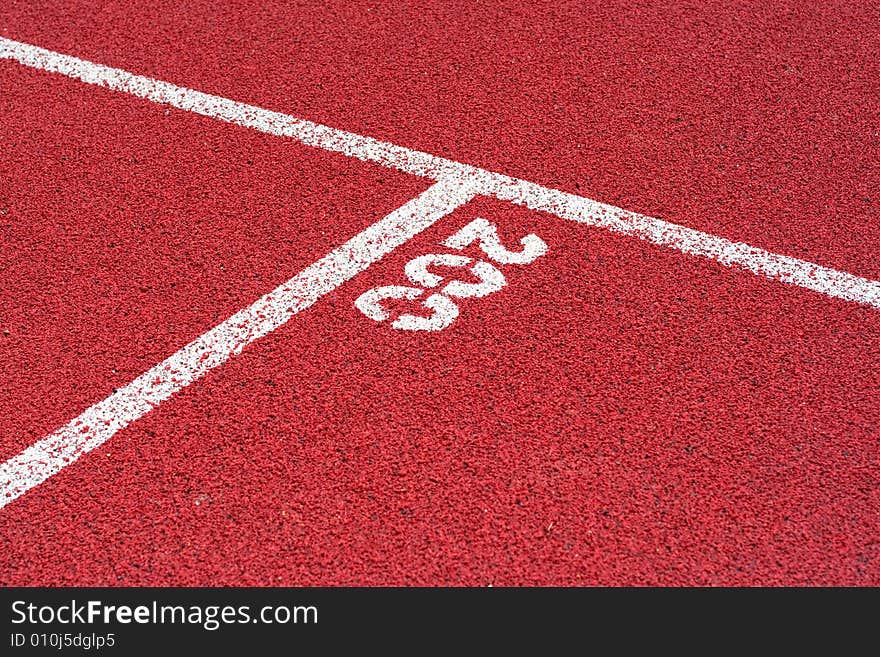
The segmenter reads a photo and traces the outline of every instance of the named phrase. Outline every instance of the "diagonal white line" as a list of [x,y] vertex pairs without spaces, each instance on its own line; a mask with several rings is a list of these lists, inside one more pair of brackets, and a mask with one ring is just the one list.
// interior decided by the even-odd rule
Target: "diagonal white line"
[[590,225],[602,227],[692,255],[707,257],[725,266],[734,267],[841,299],[880,308],[880,283],[796,258],[776,254],[748,245],[511,177],[283,114],[134,74],[0,37],[0,57],[14,60],[26,66],[61,74],[88,83],[124,92],[138,97],[271,134],[295,139],[305,144],[436,180],[453,178],[470,180],[477,185],[480,193]]
[[459,180],[438,181],[420,195],[391,213],[251,305],[210,330],[102,401],[93,405],[69,423],[0,465],[0,508],[41,483],[83,455],[104,443],[117,432],[147,413],[160,403],[243,350],[246,346],[283,325],[292,317],[440,219],[475,197],[475,190]]
[[5,59],[234,124],[299,141],[310,145],[441,182],[342,246],[248,308],[228,319],[57,431],[0,465],[0,508],[100,444],[165,399],[243,349],[246,345],[280,326],[292,316],[449,212],[479,193],[589,225],[604,228],[676,250],[834,297],[880,309],[880,283],[810,262],[778,254],[519,179],[235,101],[171,84],[0,37],[0,59]]

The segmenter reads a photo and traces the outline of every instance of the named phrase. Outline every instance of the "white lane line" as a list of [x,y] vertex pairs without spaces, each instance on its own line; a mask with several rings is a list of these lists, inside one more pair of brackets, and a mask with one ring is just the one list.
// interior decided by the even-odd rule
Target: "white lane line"
[[0,508],[46,480],[83,455],[104,443],[117,432],[147,413],[160,403],[243,350],[246,346],[283,325],[292,317],[437,221],[476,196],[476,189],[461,180],[445,180],[436,183],[420,195],[394,211],[257,301],[207,332],[102,401],[92,406],[71,422],[0,465]]
[[[0,37],[0,57],[25,65],[267,133],[295,139],[307,145],[332,151],[441,182],[249,307],[230,318],[57,431],[0,465],[0,508],[100,444],[182,388],[242,350],[246,345],[271,331],[382,256],[477,194],[491,196],[589,225],[598,226],[688,254],[706,257],[726,266],[738,268],[835,297],[880,309],[880,282],[767,251],[540,185],[268,110],[115,69]],[[412,213],[411,222],[404,220],[405,213]]]
[[264,132],[297,140],[301,143],[436,180],[454,178],[471,181],[479,187],[479,193],[589,225],[601,227],[692,255],[706,257],[726,266],[737,268],[834,297],[880,309],[880,282],[791,257],[781,255],[585,198],[353,133],[335,129],[298,118],[156,80],[0,37],[0,58],[12,59],[26,66],[60,74],[92,84],[124,92],[148,100]]

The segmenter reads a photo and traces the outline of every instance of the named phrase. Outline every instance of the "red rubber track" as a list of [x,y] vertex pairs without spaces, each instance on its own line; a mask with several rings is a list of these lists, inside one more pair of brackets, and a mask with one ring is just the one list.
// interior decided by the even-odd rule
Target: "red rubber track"
[[[0,583],[33,585],[648,584],[880,585],[880,312],[494,200],[476,199],[0,512]],[[667,7],[662,3],[491,4],[259,3],[150,3],[28,2],[0,8],[0,35],[509,174],[876,280],[880,273],[879,12],[858,3]],[[430,182],[3,61],[0,65],[0,296],[0,459],[14,455],[423,190]],[[371,286],[406,283],[401,268],[478,215],[497,223],[505,243],[534,231],[551,249],[531,265],[505,268],[509,286],[487,298],[463,300],[457,322],[439,333],[405,334],[363,318],[352,301]]]

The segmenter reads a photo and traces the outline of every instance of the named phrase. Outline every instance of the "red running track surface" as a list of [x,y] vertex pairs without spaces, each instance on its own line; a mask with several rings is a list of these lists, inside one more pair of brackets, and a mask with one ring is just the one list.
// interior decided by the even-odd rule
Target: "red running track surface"
[[[648,584],[880,585],[880,315],[877,311],[494,200],[478,197],[0,512],[0,583],[37,585]],[[0,8],[0,35],[501,172],[866,277],[880,279],[878,91],[880,15],[862,4],[750,6],[557,3],[540,9],[518,2],[485,7],[350,3],[189,5],[34,1]],[[0,270],[0,381],[0,459],[8,459],[428,187],[427,181],[4,61],[0,61]],[[440,333],[406,333],[369,321],[352,306],[372,286],[406,283],[401,268],[479,215],[496,223],[505,243],[536,232],[550,247],[534,264],[504,268],[508,286],[487,298],[461,300],[461,317]]]

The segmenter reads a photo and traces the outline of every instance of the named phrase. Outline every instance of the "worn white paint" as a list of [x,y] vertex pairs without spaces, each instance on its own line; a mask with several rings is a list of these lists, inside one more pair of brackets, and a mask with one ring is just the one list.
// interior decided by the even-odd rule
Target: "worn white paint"
[[240,352],[249,344],[282,326],[292,317],[440,219],[473,198],[474,190],[458,180],[437,182],[420,195],[391,213],[266,295],[201,336],[105,399],[93,405],[72,421],[0,465],[0,508],[12,501],[106,441],[117,432],[138,419],[175,393]]
[[[0,58],[181,109],[388,167],[440,182],[423,194],[329,254],[275,290],[211,330],[55,432],[0,465],[0,508],[112,437],[111,436],[260,337],[281,326],[293,316],[473,196],[481,194],[629,236],[833,297],[880,309],[880,282],[726,239],[540,185],[250,105],[79,59],[0,37]],[[458,307],[445,296],[433,294],[423,303],[435,312],[429,319],[403,315],[394,322],[398,328],[437,330],[458,316]]]

